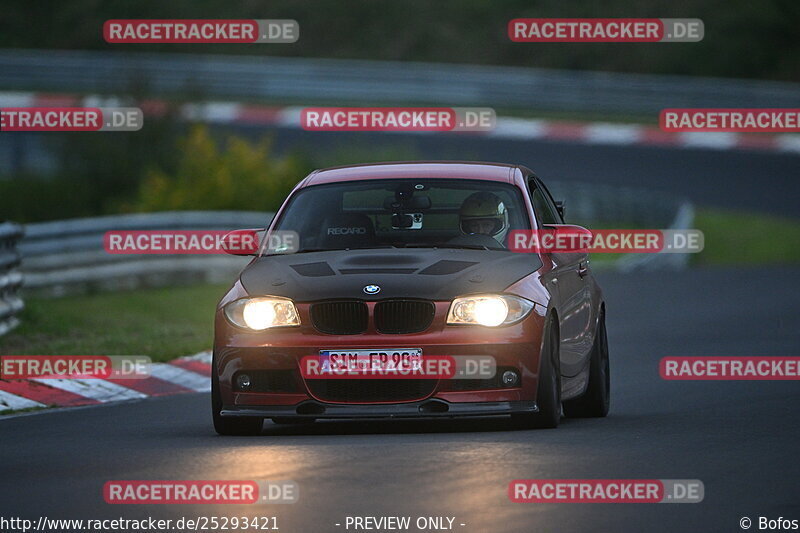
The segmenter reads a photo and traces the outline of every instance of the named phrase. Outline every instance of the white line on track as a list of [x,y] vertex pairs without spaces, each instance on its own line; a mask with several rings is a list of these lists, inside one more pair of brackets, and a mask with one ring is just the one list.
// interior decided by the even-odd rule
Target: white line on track
[[209,377],[169,364],[155,363],[150,366],[150,376],[179,385],[199,392],[205,392],[210,391],[211,386]]
[[0,390],[0,410],[13,409],[13,410],[30,408],[35,407],[44,407],[44,404],[19,396]]

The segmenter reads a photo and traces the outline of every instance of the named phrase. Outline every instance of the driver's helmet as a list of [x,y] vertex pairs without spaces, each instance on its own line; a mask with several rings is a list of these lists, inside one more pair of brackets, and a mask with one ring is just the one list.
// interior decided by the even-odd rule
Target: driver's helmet
[[459,223],[461,232],[468,235],[481,234],[493,237],[502,245],[509,228],[508,212],[502,200],[495,194],[488,192],[476,192],[465,199],[461,206],[459,215],[460,219]]

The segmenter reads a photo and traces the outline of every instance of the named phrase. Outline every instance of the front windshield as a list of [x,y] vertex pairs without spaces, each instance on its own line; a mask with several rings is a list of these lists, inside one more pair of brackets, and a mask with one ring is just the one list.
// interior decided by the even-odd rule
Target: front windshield
[[507,239],[510,231],[530,229],[530,223],[519,188],[510,185],[491,181],[448,179],[398,179],[343,182],[308,187],[295,194],[273,229],[298,232],[300,239],[299,252],[392,247],[404,248],[419,247],[442,247],[507,250]]

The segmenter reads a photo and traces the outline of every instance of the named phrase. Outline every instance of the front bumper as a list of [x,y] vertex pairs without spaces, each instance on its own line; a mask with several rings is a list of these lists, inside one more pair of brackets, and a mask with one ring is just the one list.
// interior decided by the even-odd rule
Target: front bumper
[[[232,327],[219,310],[216,319],[214,358],[214,371],[219,380],[221,398],[225,416],[300,416],[296,410],[302,405],[323,405],[322,413],[309,413],[308,418],[329,418],[404,416],[412,417],[429,416],[480,416],[484,414],[507,414],[515,412],[517,402],[535,402],[538,381],[539,353],[544,317],[535,312],[520,322],[506,327],[490,328],[447,326],[445,320],[449,302],[436,302],[436,315],[431,326],[424,332],[409,334],[381,334],[371,326],[365,333],[352,335],[331,335],[318,332],[312,326],[307,304],[297,304],[302,326],[263,332],[248,332]],[[334,393],[314,387],[314,380],[299,377],[299,363],[303,357],[318,355],[321,349],[352,349],[421,348],[424,356],[492,356],[498,368],[505,367],[516,369],[520,373],[521,386],[509,388],[499,388],[494,384],[474,384],[474,380],[441,379],[432,383],[432,388],[376,395],[353,389],[353,394]],[[240,390],[233,385],[237,373],[256,373],[269,371],[292,372],[293,377],[281,381],[280,385],[270,382],[249,390]],[[448,407],[437,412],[421,407],[432,400]]]
[[392,404],[332,404],[309,400],[296,405],[276,406],[239,406],[222,408],[221,415],[227,417],[288,417],[304,419],[395,418],[438,418],[507,415],[519,413],[536,413],[539,409],[534,401],[476,402],[449,402],[438,399],[428,399],[416,402]]

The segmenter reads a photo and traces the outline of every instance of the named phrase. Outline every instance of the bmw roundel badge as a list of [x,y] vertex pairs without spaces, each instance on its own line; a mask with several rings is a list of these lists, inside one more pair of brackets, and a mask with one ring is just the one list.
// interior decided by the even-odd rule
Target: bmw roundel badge
[[382,289],[377,285],[372,284],[370,285],[366,285],[363,289],[364,293],[372,295],[373,294],[377,294]]

